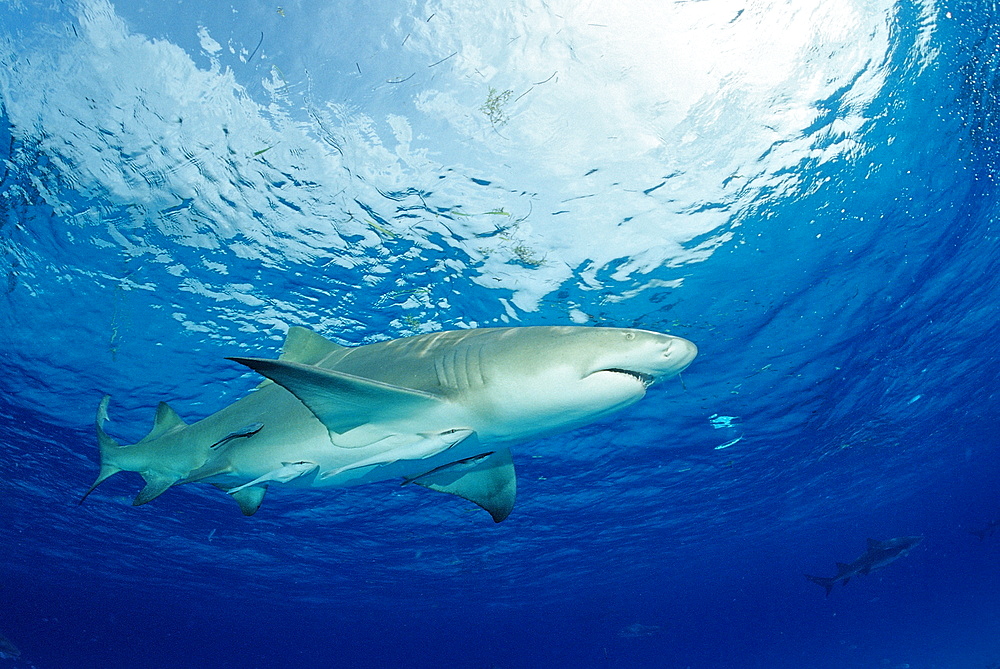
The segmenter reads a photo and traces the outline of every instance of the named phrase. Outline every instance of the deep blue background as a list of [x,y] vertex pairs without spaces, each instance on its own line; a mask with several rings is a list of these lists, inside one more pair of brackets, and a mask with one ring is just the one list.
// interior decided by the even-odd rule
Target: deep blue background
[[[895,5],[882,85],[849,135],[858,147],[829,159],[817,157],[846,136],[836,121],[851,117],[855,92],[849,86],[813,104],[817,118],[800,134],[773,143],[804,141],[810,148],[781,173],[796,185],[764,187],[715,203],[726,222],[686,245],[717,240],[713,253],[651,271],[664,284],[618,299],[646,280],[616,275],[628,258],[591,271],[576,266],[534,307],[517,301],[517,288],[558,265],[561,250],[544,236],[489,236],[495,215],[478,217],[482,242],[512,251],[502,289],[474,279],[490,262],[441,227],[421,239],[407,235],[413,221],[465,225],[453,208],[485,213],[495,200],[519,215],[564,217],[540,195],[504,189],[452,148],[433,169],[391,178],[370,167],[345,129],[359,110],[379,120],[412,93],[380,84],[407,68],[372,51],[362,63],[387,70],[368,79],[349,52],[332,44],[309,94],[297,65],[286,64],[289,93],[267,89],[271,63],[310,62],[290,39],[247,57],[275,19],[274,7],[163,9],[155,17],[139,4],[119,6],[128,34],[179,45],[201,73],[234,71],[236,98],[268,109],[256,126],[231,109],[203,123],[184,144],[199,187],[180,193],[169,169],[141,171],[147,153],[169,166],[173,128],[153,95],[139,103],[117,76],[142,49],[103,52],[81,36],[96,2],[73,9],[9,5],[0,93],[0,360],[0,632],[21,648],[21,660],[0,659],[0,667],[327,666],[490,667],[981,668],[1000,666],[1000,534],[981,541],[969,532],[1000,518],[997,435],[1000,279],[998,167],[998,8],[983,0]],[[97,471],[92,416],[102,392],[113,394],[110,430],[128,443],[142,438],[158,400],[169,400],[186,418],[200,418],[244,394],[256,382],[223,356],[276,353],[284,326],[301,323],[348,344],[411,334],[420,327],[571,323],[568,304],[578,304],[589,322],[667,331],[695,340],[701,352],[681,383],[665,383],[620,416],[518,449],[519,506],[500,526],[462,500],[389,484],[320,492],[275,491],[252,519],[207,485],[177,487],[143,508],[130,507],[139,477],[115,476],[79,507],[75,505]],[[836,588],[828,598],[802,574],[827,575],[862,553],[866,539],[918,534],[926,539],[900,562]],[[277,131],[283,113],[295,118],[335,158],[348,195],[331,195],[333,179],[312,183],[276,155],[293,140]],[[240,35],[244,55],[214,70],[194,35],[199,25]],[[345,43],[364,44],[394,19],[372,12]],[[335,130],[310,100],[328,93],[346,106]],[[141,119],[158,139],[138,151],[127,148],[147,127],[99,123],[103,117]],[[933,60],[918,68],[915,43],[930,22]],[[263,190],[287,199],[256,208],[247,194]],[[639,638],[621,634],[636,622],[654,629]],[[428,135],[425,142],[463,145],[461,137]],[[381,246],[367,245],[365,234],[389,229]],[[113,189],[114,175],[147,175]],[[513,249],[532,244],[541,265]],[[377,225],[351,227],[362,210]]]

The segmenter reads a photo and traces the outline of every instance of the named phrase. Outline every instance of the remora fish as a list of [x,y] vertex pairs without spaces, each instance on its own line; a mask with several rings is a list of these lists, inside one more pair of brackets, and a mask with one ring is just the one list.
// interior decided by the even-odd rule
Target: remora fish
[[852,576],[859,574],[867,575],[870,571],[883,567],[906,555],[909,551],[922,541],[923,536],[911,536],[878,541],[868,538],[867,543],[867,551],[851,564],[837,562],[838,574],[833,577],[818,577],[805,575],[807,579],[824,587],[828,597],[836,581],[840,581],[845,585]]
[[513,509],[516,485],[509,445],[581,426],[639,401],[653,382],[679,374],[698,353],[694,344],[682,338],[635,329],[568,327],[521,327],[439,332],[355,347],[343,347],[303,328],[291,327],[279,359],[231,358],[271,379],[243,399],[195,423],[187,424],[166,404],[160,403],[152,431],[138,443],[122,447],[105,432],[108,398],[102,399],[95,422],[102,460],[99,475],[84,498],[109,476],[121,471],[138,471],[147,482],[132,504],[145,504],[176,484],[205,481],[231,493],[247,516],[258,510],[269,483],[316,488],[353,485],[395,478],[466,498],[487,510],[498,523]]

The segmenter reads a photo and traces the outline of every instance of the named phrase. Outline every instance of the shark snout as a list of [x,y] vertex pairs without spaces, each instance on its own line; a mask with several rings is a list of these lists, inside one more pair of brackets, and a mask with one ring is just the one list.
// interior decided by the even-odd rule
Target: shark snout
[[690,365],[697,355],[698,351],[697,346],[692,342],[680,337],[673,337],[664,350],[663,355],[669,362],[672,369],[676,374],[680,372]]

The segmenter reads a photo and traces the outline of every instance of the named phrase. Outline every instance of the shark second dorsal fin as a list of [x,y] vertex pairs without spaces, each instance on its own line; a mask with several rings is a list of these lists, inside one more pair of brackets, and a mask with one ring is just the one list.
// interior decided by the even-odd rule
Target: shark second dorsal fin
[[342,346],[325,338],[309,329],[297,326],[291,326],[288,330],[279,359],[286,362],[293,362],[310,365],[318,364],[333,353],[346,351],[347,347]]
[[867,540],[867,551],[871,552],[872,551],[876,551],[882,549],[882,542],[869,538]]
[[234,357],[229,359],[249,367],[287,389],[306,405],[331,433],[340,434],[366,423],[390,420],[409,413],[429,408],[444,400],[436,395],[313,366],[280,360]]
[[161,437],[165,434],[176,429],[187,425],[173,409],[165,402],[159,402],[157,409],[153,427],[149,433],[138,443],[144,443]]
[[495,452],[469,458],[437,468],[425,474],[406,480],[404,484],[413,483],[426,488],[459,496],[472,502],[489,512],[495,522],[500,523],[510,514],[514,506],[516,494],[516,477],[513,463],[509,449],[504,448]]

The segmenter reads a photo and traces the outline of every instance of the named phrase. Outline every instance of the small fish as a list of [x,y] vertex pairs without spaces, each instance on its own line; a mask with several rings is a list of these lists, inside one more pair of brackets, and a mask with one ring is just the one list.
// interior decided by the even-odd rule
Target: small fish
[[654,636],[661,631],[661,627],[656,625],[645,625],[637,622],[623,628],[618,632],[618,636],[622,638],[641,638]]
[[252,436],[261,431],[264,426],[263,424],[258,422],[249,425],[239,430],[234,431],[221,439],[210,446],[211,449],[216,449],[233,440],[240,438],[244,438]]

